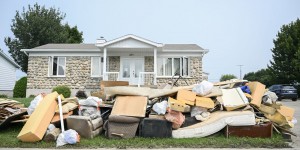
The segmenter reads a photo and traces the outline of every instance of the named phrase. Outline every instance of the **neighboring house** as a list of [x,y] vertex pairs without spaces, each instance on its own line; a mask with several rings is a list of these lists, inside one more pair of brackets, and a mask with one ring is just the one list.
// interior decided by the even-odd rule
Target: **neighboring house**
[[[100,86],[99,84],[101,80],[117,80],[128,81],[132,85],[153,85],[167,83],[176,73],[183,77],[190,84],[194,84],[202,80],[202,58],[208,51],[195,44],[164,44],[158,43],[133,35],[128,35],[109,41],[100,38],[95,44],[48,44],[30,49],[22,49],[29,57],[28,61],[27,84],[27,95],[33,94],[37,94],[41,92],[49,92],[54,87],[60,85],[66,85],[72,89],[72,95],[75,95],[79,88],[84,87],[89,95],[89,91],[99,90]],[[179,80],[179,85],[185,85],[184,80]]]
[[21,67],[17,64],[1,50],[0,51],[0,94],[4,94],[11,97],[13,96],[13,90],[15,85],[16,79],[16,70]]

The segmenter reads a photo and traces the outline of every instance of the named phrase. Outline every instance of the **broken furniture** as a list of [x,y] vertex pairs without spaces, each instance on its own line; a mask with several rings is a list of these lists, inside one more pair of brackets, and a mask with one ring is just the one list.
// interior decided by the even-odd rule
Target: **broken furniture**
[[102,132],[103,121],[101,117],[95,118],[96,119],[91,119],[91,117],[85,116],[78,116],[72,115],[67,118],[67,125],[68,129],[72,129],[76,131],[81,136],[85,138],[92,138],[98,135]]
[[263,138],[271,138],[273,133],[273,126],[271,122],[269,122],[265,123],[251,126],[230,126],[228,125],[225,130],[225,134],[227,138],[231,136],[246,137]]
[[167,121],[168,120],[156,119],[148,118],[144,118],[141,122],[140,126],[139,127],[139,136],[144,137],[150,137],[163,138],[172,137],[172,123]]
[[1,129],[8,126],[9,124],[10,123],[15,120],[22,119],[20,118],[26,114],[27,114],[26,109],[25,110],[24,105],[17,101],[8,99],[0,99],[0,129]]
[[133,117],[124,116],[110,115],[108,121],[105,122],[104,127],[105,131],[105,135],[109,138],[131,138],[135,137],[140,120],[139,118]]

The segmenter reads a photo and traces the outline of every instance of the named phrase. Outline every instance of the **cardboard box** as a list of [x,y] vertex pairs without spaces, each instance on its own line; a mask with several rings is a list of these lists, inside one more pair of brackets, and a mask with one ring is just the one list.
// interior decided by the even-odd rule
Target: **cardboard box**
[[249,83],[248,84],[249,88],[250,88],[252,99],[252,101],[250,103],[258,107],[260,107],[263,95],[264,95],[265,91],[265,85],[260,83],[261,82],[251,82]]
[[46,95],[36,108],[34,112],[33,112],[17,137],[19,139],[24,142],[36,142],[42,140],[43,137],[55,113],[56,106],[58,105],[56,99],[58,95],[57,91],[52,93],[47,95]]
[[271,122],[269,122],[267,123],[258,125],[248,126],[227,126],[225,132],[225,134],[227,138],[231,136],[245,137],[262,138],[271,138],[273,133],[273,126]]
[[280,106],[280,109],[277,109],[277,111],[287,118],[288,121],[291,121],[293,119],[295,110],[292,108],[285,106]]
[[214,108],[214,103],[211,98],[199,97],[197,95],[196,100],[196,106],[198,106],[206,108]]
[[196,94],[195,92],[187,91],[189,90],[185,90],[181,89],[183,90],[178,90],[176,99],[184,102],[189,105],[193,105],[192,106],[195,104]]
[[171,110],[179,111],[180,112],[184,112],[185,108],[185,103],[182,101],[176,100],[170,97],[169,96],[168,103],[168,104]]
[[222,92],[223,94],[221,98],[223,102],[223,104],[227,111],[228,111],[234,110],[245,106],[250,103],[248,101],[248,100],[245,95],[240,88],[235,88],[231,89],[222,89]]
[[124,116],[141,117],[145,117],[146,110],[148,98],[143,96],[117,96],[116,99],[115,103],[112,109],[111,115],[120,115]]

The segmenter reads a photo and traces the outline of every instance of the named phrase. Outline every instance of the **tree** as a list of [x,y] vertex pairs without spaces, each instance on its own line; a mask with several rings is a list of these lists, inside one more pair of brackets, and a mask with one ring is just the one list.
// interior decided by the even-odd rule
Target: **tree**
[[273,81],[272,80],[271,74],[269,69],[260,69],[262,70],[258,70],[257,72],[250,72],[244,75],[243,79],[250,81],[258,81],[266,85],[267,87],[272,85],[275,82]]
[[237,77],[235,75],[231,74],[224,74],[226,75],[222,75],[220,79],[220,81],[224,81],[232,79],[236,79]]
[[23,12],[16,11],[16,15],[12,21],[11,30],[15,36],[14,38],[10,37],[6,37],[4,41],[9,48],[9,52],[13,58],[21,67],[22,71],[27,73],[28,59],[27,55],[20,51],[22,49],[28,49],[36,47],[42,45],[50,43],[81,43],[83,40],[82,36],[82,32],[78,32],[77,26],[71,27],[67,24],[62,24],[62,20],[65,18],[65,14],[56,9],[52,7],[47,10],[44,5],[42,7],[35,3],[32,8],[29,4],[27,12],[23,6]]
[[273,79],[275,81],[278,83],[287,84],[293,83],[300,82],[300,21],[298,18],[295,22],[291,22],[290,24],[282,26],[276,37],[277,38],[273,40],[274,46],[273,50],[271,48],[273,60],[270,61],[271,66],[268,66],[268,70],[269,69]]

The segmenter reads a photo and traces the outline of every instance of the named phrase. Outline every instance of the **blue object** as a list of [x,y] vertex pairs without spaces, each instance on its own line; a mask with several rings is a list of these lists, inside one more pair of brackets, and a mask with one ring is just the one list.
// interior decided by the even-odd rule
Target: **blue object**
[[243,86],[241,87],[240,87],[243,92],[246,93],[251,94],[250,88],[247,86]]

